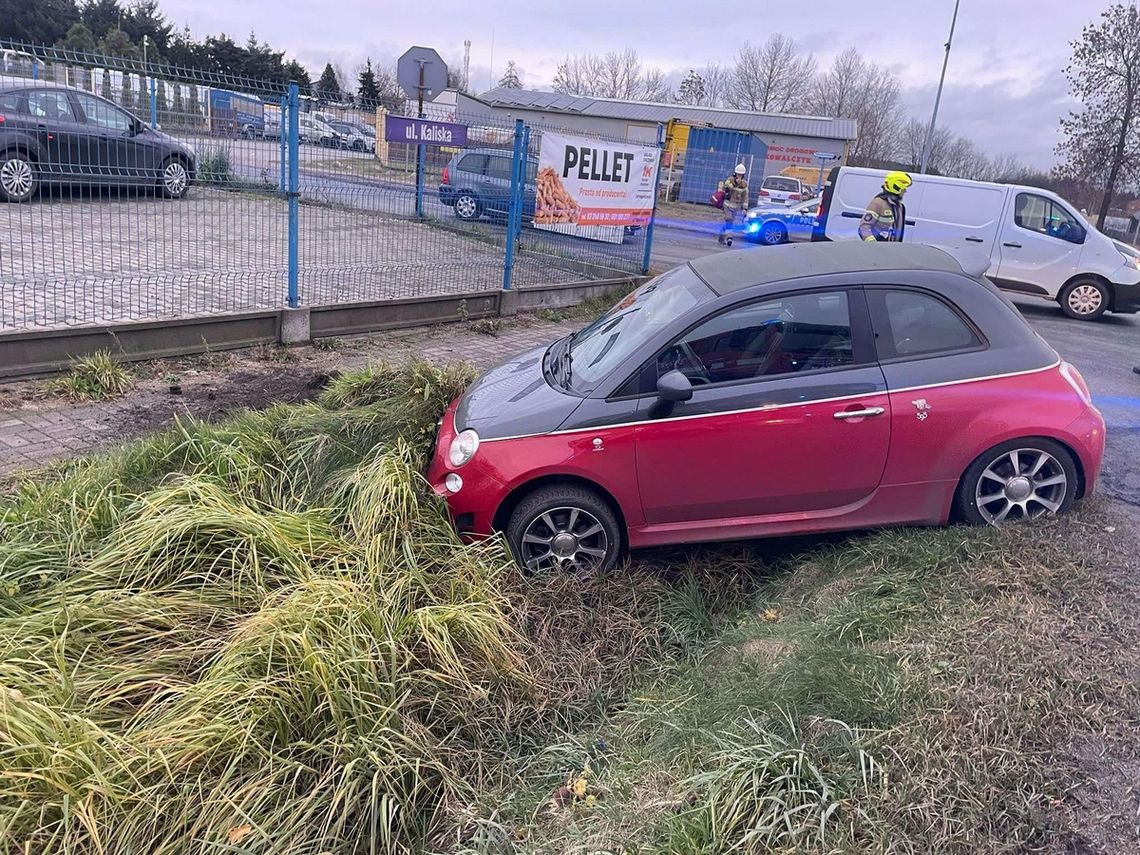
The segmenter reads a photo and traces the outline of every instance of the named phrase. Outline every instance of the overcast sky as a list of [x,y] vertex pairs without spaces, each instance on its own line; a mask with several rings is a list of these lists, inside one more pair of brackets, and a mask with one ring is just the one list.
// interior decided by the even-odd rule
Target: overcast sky
[[[224,32],[241,41],[253,30],[263,40],[303,62],[317,75],[328,60],[350,71],[367,56],[387,64],[414,43],[436,48],[447,61],[461,67],[465,38],[471,41],[471,88],[479,93],[498,80],[508,59],[517,61],[526,88],[549,88],[559,60],[568,53],[635,48],[646,63],[680,75],[710,61],[729,63],[744,40],[760,43],[775,31],[793,37],[824,66],[847,46],[855,46],[868,58],[894,68],[902,81],[906,110],[925,119],[930,116],[954,0],[897,0],[885,4],[860,0],[786,0],[774,3],[710,3],[699,0],[653,0],[641,3],[524,0],[331,0],[161,0],[162,8],[177,26],[188,24],[196,37]],[[962,0],[938,123],[972,138],[989,155],[1012,153],[1037,166],[1051,166],[1059,119],[1071,105],[1062,71],[1068,59],[1071,39],[1107,6],[1107,0]]]

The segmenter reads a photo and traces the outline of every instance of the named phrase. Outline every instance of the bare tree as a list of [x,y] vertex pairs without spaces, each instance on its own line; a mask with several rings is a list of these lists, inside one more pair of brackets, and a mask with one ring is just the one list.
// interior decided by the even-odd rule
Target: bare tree
[[1140,170],[1140,16],[1136,6],[1115,2],[1103,12],[1098,23],[1086,25],[1079,40],[1074,41],[1071,61],[1065,72],[1070,84],[1070,94],[1082,104],[1082,109],[1061,120],[1062,141],[1055,150],[1063,159],[1059,175],[1093,182],[1104,188],[1096,225],[1102,229],[1118,187],[1136,182]]
[[672,100],[672,91],[665,79],[664,71],[655,67],[646,69],[642,75],[640,96],[638,96],[641,100],[664,103]]
[[601,97],[629,100],[666,100],[669,95],[669,89],[664,79],[664,74],[660,69],[644,67],[635,49],[626,47],[623,51],[612,51],[602,55],[593,54],[569,55],[559,64],[553,84],[555,91],[566,94]]
[[558,93],[573,95],[595,95],[597,71],[594,66],[595,57],[589,54],[568,56],[558,66],[553,83],[553,89]]
[[704,95],[699,105],[709,107],[720,107],[724,104],[730,88],[732,75],[731,70],[723,67],[718,63],[713,63],[706,66],[701,76],[704,82]]
[[890,71],[865,60],[856,49],[850,48],[837,57],[829,69],[817,76],[810,93],[807,109],[819,115],[855,119],[857,124],[857,138],[851,150],[849,159],[853,164],[867,163],[887,159],[896,154],[901,128],[899,82]]
[[1029,170],[1014,153],[1004,153],[992,159],[990,166],[990,175],[989,180],[1000,182],[1018,182]]
[[763,45],[756,47],[746,42],[739,52],[727,101],[734,108],[762,112],[791,112],[804,108],[806,92],[815,72],[815,58],[801,55],[794,41],[778,33],[771,36]]

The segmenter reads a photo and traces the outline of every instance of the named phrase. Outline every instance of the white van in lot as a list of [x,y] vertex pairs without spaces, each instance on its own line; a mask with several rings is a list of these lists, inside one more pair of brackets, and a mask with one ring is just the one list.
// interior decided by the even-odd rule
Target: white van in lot
[[[1095,229],[1072,205],[1051,192],[1039,188],[912,174],[914,183],[905,195],[906,219],[904,242],[983,250],[991,259],[987,275],[999,288],[1057,301],[1068,316],[1089,321],[1098,318],[1106,312],[1133,313],[1140,311],[1140,256],[1123,250],[1115,241]],[[868,203],[880,190],[886,171],[852,167],[834,168],[825,186],[813,240],[858,240],[858,226]]]

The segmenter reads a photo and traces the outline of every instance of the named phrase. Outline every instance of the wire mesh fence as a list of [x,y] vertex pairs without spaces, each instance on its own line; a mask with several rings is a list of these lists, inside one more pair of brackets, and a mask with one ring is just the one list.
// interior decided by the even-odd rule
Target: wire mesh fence
[[[645,261],[646,229],[627,229],[612,243],[533,226],[535,178],[543,128],[527,128],[528,151],[516,150],[517,126],[487,115],[454,116],[468,128],[463,145],[436,145],[420,146],[385,142],[377,111],[319,104],[282,81],[255,80],[48,48],[0,43],[6,57],[27,57],[0,70],[0,330],[107,324],[276,308],[289,304],[317,306],[493,290],[508,286],[571,282],[639,272]],[[511,220],[512,201],[519,207],[517,223]]]

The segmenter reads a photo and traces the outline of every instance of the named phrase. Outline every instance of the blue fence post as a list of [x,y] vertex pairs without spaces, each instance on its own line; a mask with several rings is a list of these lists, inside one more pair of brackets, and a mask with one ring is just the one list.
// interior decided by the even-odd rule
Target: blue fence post
[[286,96],[281,96],[279,103],[279,113],[278,117],[279,131],[279,192],[283,194],[286,190],[287,137],[287,105]]
[[415,214],[417,218],[423,218],[424,214],[425,152],[425,144],[417,144]]
[[662,154],[664,147],[664,125],[659,123],[657,129],[658,162],[653,195],[653,205],[649,222],[646,228],[646,235],[641,274],[648,274],[650,268],[652,244],[653,237],[657,203],[660,185],[660,176],[662,160]]
[[515,215],[510,234],[512,240],[517,246],[521,232],[522,220],[525,212],[526,168],[529,156],[530,126],[524,125],[521,149],[521,156],[513,163],[514,169],[512,187],[513,201],[518,201],[514,206]]
[[519,179],[520,173],[525,177],[525,170],[520,170],[520,161],[523,157],[524,123],[522,119],[516,119],[512,168],[512,182],[508,213],[503,280],[502,290],[509,291],[511,287],[515,247],[515,221],[521,222],[522,192],[522,183]]
[[298,273],[299,190],[299,86],[295,83],[290,83],[288,91],[288,268],[288,307],[297,308],[299,304]]
[[150,104],[151,128],[157,127],[158,122],[157,103],[157,80],[153,76],[149,78],[149,98]]

